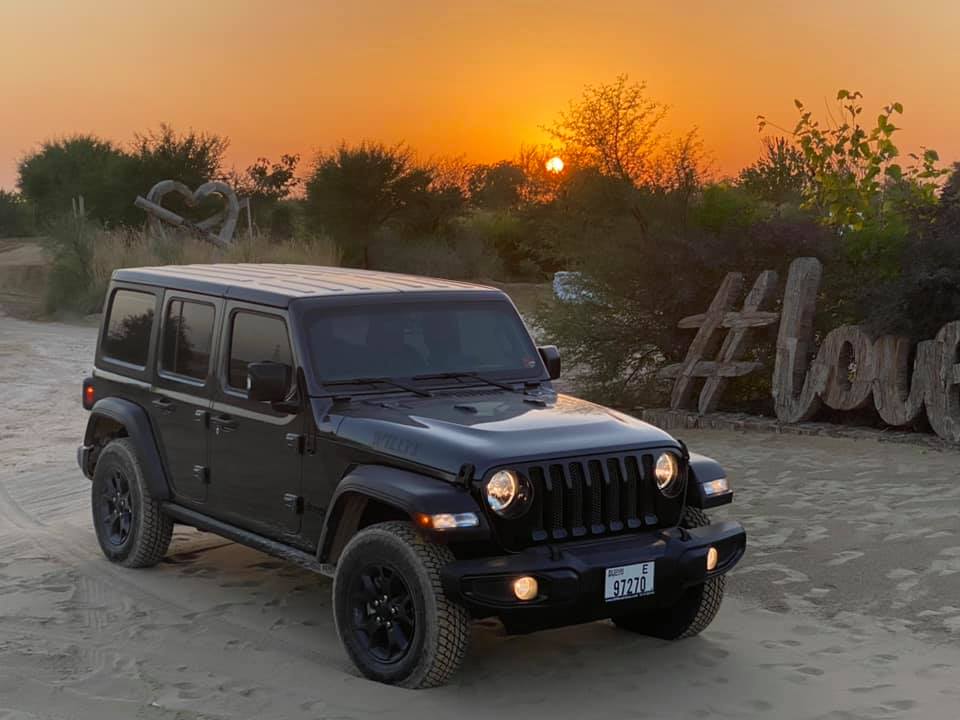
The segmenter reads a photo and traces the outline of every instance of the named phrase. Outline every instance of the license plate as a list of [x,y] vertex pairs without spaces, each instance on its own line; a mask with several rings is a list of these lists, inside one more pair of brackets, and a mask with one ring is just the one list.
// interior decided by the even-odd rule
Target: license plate
[[654,593],[654,576],[655,564],[653,561],[623,566],[608,568],[606,572],[605,583],[605,601],[609,602],[649,595]]

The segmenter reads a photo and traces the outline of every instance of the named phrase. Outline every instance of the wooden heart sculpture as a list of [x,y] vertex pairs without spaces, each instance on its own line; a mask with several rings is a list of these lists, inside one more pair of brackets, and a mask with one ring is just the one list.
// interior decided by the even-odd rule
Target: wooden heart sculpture
[[[212,181],[204,183],[195,190],[176,180],[165,180],[154,185],[145,198],[138,196],[134,204],[150,214],[153,229],[159,229],[156,221],[163,221],[178,227],[190,228],[220,247],[226,247],[231,243],[239,217],[240,204],[236,195],[232,188],[224,182]],[[175,193],[182,196],[188,207],[197,207],[201,201],[210,196],[220,196],[224,203],[223,208],[204,220],[195,223],[162,206],[163,198],[171,193]],[[219,231],[213,232],[218,225]]]

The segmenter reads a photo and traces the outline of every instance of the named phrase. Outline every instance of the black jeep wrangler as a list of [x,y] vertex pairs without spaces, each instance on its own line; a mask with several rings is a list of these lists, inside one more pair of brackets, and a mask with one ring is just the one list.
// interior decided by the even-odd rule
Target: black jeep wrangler
[[627,415],[555,392],[550,382],[561,374],[557,348],[535,346],[511,300],[497,289],[441,280],[335,268],[276,265],[211,265],[118,270],[112,278],[92,376],[83,382],[83,404],[91,413],[78,461],[92,485],[93,521],[106,558],[130,568],[156,565],[167,551],[174,522],[197,527],[332,576],[335,624],[350,659],[369,678],[410,687],[439,686],[451,676],[465,656],[472,618],[499,617],[509,633],[609,618],[626,630],[672,639],[696,635],[712,621],[721,603],[725,576],[745,552],[745,532],[738,522],[710,523],[703,511],[733,499],[719,464],[690,452],[670,435]]

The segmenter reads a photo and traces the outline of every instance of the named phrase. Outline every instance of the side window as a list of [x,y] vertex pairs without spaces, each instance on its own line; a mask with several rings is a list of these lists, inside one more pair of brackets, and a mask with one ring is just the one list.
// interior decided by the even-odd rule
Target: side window
[[245,390],[247,381],[247,366],[252,362],[272,361],[293,366],[292,354],[285,323],[282,318],[246,312],[238,312],[233,315],[231,333],[230,349],[228,359],[228,383],[231,388]]
[[105,357],[142,368],[146,365],[154,318],[155,298],[154,294],[124,289],[114,291],[110,305],[106,330],[102,343],[102,353]]
[[211,304],[176,299],[169,302],[164,320],[161,353],[161,370],[197,380],[204,380],[208,374],[215,316],[215,309]]

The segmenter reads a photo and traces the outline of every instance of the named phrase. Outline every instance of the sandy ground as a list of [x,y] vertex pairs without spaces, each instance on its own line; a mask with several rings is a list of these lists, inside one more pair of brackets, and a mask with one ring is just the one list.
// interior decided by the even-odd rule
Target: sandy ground
[[0,720],[55,718],[85,719],[518,717],[637,718],[956,718],[960,713],[960,486],[956,483],[959,454],[837,439],[693,432],[683,435],[694,448],[724,460],[736,485],[738,501],[718,515],[741,518],[751,535],[748,554],[730,580],[728,597],[715,623],[700,637],[674,645],[633,636],[602,622],[522,637],[506,637],[495,622],[475,626],[471,655],[450,687],[417,692],[384,687],[358,677],[339,648],[330,616],[330,581],[210,535],[179,529],[169,558],[156,569],[130,572],[103,560],[90,527],[87,482],[75,467],[74,454],[86,418],[79,405],[80,382],[90,366],[94,333],[89,327],[24,322],[0,316],[0,693]]

